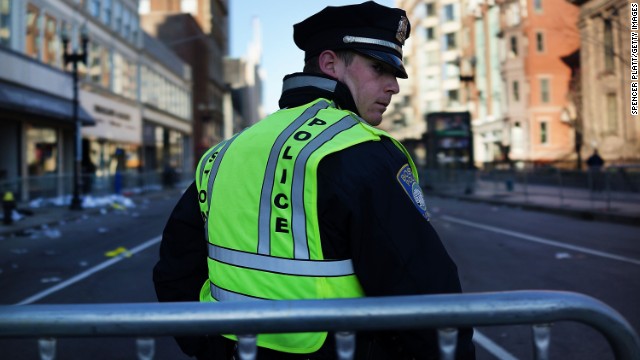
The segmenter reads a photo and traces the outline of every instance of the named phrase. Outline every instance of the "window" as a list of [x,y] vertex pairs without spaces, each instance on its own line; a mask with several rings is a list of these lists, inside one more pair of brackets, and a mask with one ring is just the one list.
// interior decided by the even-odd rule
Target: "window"
[[137,40],[139,31],[139,21],[136,15],[132,15],[131,20],[131,35],[130,41],[135,44]]
[[45,16],[44,39],[44,43],[43,62],[48,64],[54,66],[58,64],[61,56],[58,55],[58,46],[59,38],[57,32],[57,20],[51,16],[47,14]]
[[87,0],[87,9],[88,11],[93,17],[98,18],[100,17],[100,0]]
[[449,61],[444,64],[444,70],[445,78],[450,79],[455,78],[459,78],[460,74],[460,70],[458,64],[454,61]]
[[455,9],[454,4],[447,4],[443,6],[444,22],[448,22],[456,20],[455,13]]
[[108,87],[109,83],[108,79],[109,69],[106,68],[108,56],[105,48],[96,42],[89,42],[90,47],[88,57],[87,71],[89,75],[89,79],[92,83]]
[[26,146],[27,172],[29,176],[39,176],[48,173],[53,173],[57,171],[58,165],[58,141],[57,132],[54,128],[26,125]]
[[25,51],[26,55],[30,56],[34,58],[39,58],[40,49],[41,45],[40,40],[40,9],[29,2],[27,9],[26,20],[26,32]]
[[130,11],[126,8],[123,7],[122,16],[122,26],[120,30],[122,36],[127,40],[130,34],[130,19],[131,15]]
[[542,32],[536,32],[536,49],[538,53],[540,53],[544,52],[544,36]]
[[427,91],[432,90],[438,89],[439,88],[439,84],[438,77],[435,75],[427,75],[426,78],[425,83],[425,87]]
[[425,35],[427,40],[434,40],[435,38],[435,28],[433,27],[429,27],[425,29]]
[[542,0],[534,0],[533,3],[533,5],[534,11],[539,12],[543,11],[542,10]]
[[550,80],[548,79],[540,79],[540,101],[543,103],[549,103],[550,101]]
[[111,24],[112,12],[111,14],[112,8],[112,0],[103,0],[102,18],[102,22],[106,25],[108,26]]
[[519,100],[519,82],[517,81],[513,81],[512,84],[512,93],[513,101],[518,102]]
[[612,24],[611,20],[607,19],[604,22],[604,32],[603,36],[604,54],[604,60],[605,70],[610,72],[614,72],[614,48],[613,31]]
[[607,117],[607,131],[611,134],[617,134],[618,130],[618,109],[617,98],[615,93],[609,93],[606,95]]
[[456,89],[452,89],[454,90],[447,90],[447,96],[448,106],[455,106],[459,104],[459,91]]
[[509,53],[510,57],[517,57],[518,55],[518,50],[517,37],[515,36],[511,36],[510,39],[510,51]]
[[11,37],[11,0],[0,0],[0,46],[9,46]]
[[457,33],[453,32],[444,35],[445,49],[447,50],[451,50],[456,48],[457,46],[456,38],[456,34]]
[[426,3],[425,5],[426,15],[427,17],[434,16],[436,15],[435,10],[435,4],[433,3]]
[[426,60],[427,66],[430,66],[439,64],[439,54],[440,52],[436,50],[431,50],[426,53]]
[[119,32],[122,24],[122,6],[119,1],[114,2],[113,10],[113,14],[112,29],[117,32]]
[[549,137],[548,130],[548,124],[546,121],[542,121],[541,123],[540,121],[540,143],[543,144],[548,144]]

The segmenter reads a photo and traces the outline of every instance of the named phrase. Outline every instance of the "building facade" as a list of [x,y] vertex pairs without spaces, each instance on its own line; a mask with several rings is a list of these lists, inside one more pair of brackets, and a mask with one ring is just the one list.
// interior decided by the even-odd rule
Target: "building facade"
[[580,7],[579,24],[579,34],[581,39],[580,54],[580,86],[581,96],[573,102],[577,110],[572,120],[581,124],[582,148],[582,157],[587,158],[596,148],[605,160],[607,165],[617,165],[638,164],[640,160],[640,124],[637,116],[631,114],[631,23],[630,2],[625,0],[576,0],[571,2]]
[[405,58],[412,78],[401,83],[402,89],[387,115],[386,128],[401,139],[419,139],[426,115],[435,112],[470,112],[472,119],[474,159],[477,166],[492,166],[498,163],[512,165],[564,163],[575,159],[573,126],[563,115],[567,107],[571,70],[561,59],[577,50],[580,43],[576,28],[579,8],[565,1],[523,0],[397,0],[396,5],[406,10],[413,26],[411,38],[407,41]]
[[225,138],[224,100],[229,91],[224,79],[224,59],[228,53],[228,0],[142,0],[141,5],[141,16],[143,28],[177,54],[180,58],[191,66],[193,73],[192,81],[193,131],[193,148],[194,158],[198,159],[209,148]]
[[467,88],[471,91],[467,96],[470,102],[475,162],[477,167],[487,167],[506,160],[508,150],[504,142],[508,134],[505,130],[504,99],[501,73],[500,50],[500,9],[494,1],[486,0],[467,2],[463,7],[464,15],[466,19],[464,27],[470,38],[472,51],[467,52],[465,68],[462,74]]
[[[137,0],[0,0],[0,116],[0,130],[3,150],[0,173],[6,182],[24,178],[13,190],[19,192],[23,200],[37,195],[35,182],[28,180],[49,178],[57,184],[57,194],[69,194],[75,159],[74,151],[77,141],[73,116],[73,81],[70,72],[71,64],[64,65],[63,57],[64,51],[79,53],[81,32],[88,36],[86,64],[79,64],[79,117],[85,125],[81,131],[82,144],[81,148],[82,166],[93,169],[89,176],[112,176],[117,170],[135,173],[144,165],[143,136],[143,106],[141,100],[141,60],[152,63],[158,58],[143,54],[144,37],[140,30]],[[164,122],[165,127],[181,134],[182,139],[189,139],[192,131],[183,125],[191,122],[190,113],[190,82],[184,80],[184,71],[170,76],[172,85],[165,90],[168,97],[178,99],[173,112]],[[62,36],[66,32],[71,40],[68,49],[63,49]],[[165,75],[173,72],[165,66]]]
[[568,166],[573,164],[574,157],[573,136],[574,132],[570,124],[563,120],[562,114],[568,103],[568,92],[570,83],[571,71],[562,61],[562,57],[571,54],[579,47],[580,41],[576,31],[578,11],[576,6],[562,1],[520,0],[507,0],[500,3],[501,22],[502,76],[505,101],[506,130],[509,134],[503,137],[505,146],[509,148],[509,158],[517,164]]

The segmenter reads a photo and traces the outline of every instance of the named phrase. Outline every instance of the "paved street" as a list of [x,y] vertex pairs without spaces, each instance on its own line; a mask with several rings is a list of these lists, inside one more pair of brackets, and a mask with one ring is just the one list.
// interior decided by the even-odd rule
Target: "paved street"
[[[638,227],[608,222],[588,221],[554,214],[485,203],[433,197],[428,199],[432,215],[432,221],[458,265],[465,291],[474,292],[529,289],[547,289],[576,291],[598,298],[622,313],[636,329],[640,329],[640,291],[637,280],[640,276],[640,248],[637,237]],[[134,207],[113,207],[88,209],[64,221],[49,213],[47,228],[30,231],[21,230],[21,235],[2,234],[0,242],[0,304],[63,303],[114,303],[155,301],[151,278],[151,269],[156,260],[162,227],[179,194],[179,190],[133,197]],[[614,359],[605,341],[598,333],[585,326],[573,323],[557,323],[552,328],[552,358],[591,359]],[[531,330],[529,326],[478,328],[476,339],[480,359],[531,359]],[[58,359],[136,359],[134,338],[89,338],[85,339],[58,339],[57,344]],[[4,359],[39,359],[36,339],[6,339],[0,341]],[[184,359],[171,338],[158,338],[156,342],[156,359]]]

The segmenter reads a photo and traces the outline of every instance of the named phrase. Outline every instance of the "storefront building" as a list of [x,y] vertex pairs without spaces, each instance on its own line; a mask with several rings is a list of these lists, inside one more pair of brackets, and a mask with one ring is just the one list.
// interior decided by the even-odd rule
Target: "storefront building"
[[[70,193],[74,168],[75,122],[73,115],[73,83],[70,63],[66,67],[63,60],[62,34],[67,32],[71,41],[67,51],[80,53],[80,32],[85,30],[89,38],[86,64],[79,64],[78,115],[82,122],[82,169],[90,169],[93,177],[110,177],[118,170],[135,174],[143,168],[160,171],[161,167],[145,167],[143,136],[143,118],[146,106],[142,101],[142,68],[158,68],[156,57],[144,55],[143,48],[144,37],[140,30],[137,10],[138,0],[0,0],[0,107],[0,163],[0,187],[19,193],[21,201],[40,196],[56,196]],[[181,143],[190,141],[190,104],[189,80],[181,78],[182,73],[173,77],[168,86],[158,88],[169,99],[186,99],[186,109],[176,101],[167,115],[163,109],[157,110],[170,119],[159,120],[167,130],[169,138]],[[192,160],[185,155],[183,147],[177,146],[173,151],[183,164]]]

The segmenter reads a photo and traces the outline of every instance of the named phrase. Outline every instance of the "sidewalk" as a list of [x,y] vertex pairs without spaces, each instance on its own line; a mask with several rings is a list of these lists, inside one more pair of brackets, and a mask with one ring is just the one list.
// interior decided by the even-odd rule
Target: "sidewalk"
[[517,207],[524,209],[554,213],[583,219],[618,223],[636,226],[640,226],[640,194],[630,193],[616,193],[610,194],[589,192],[585,190],[572,189],[549,186],[531,186],[527,189],[517,186],[512,191],[484,186],[474,188],[473,194],[465,194],[461,191],[455,192],[443,192],[433,191],[432,195],[448,198],[454,198],[465,201],[482,202],[497,205]]
[[161,189],[153,190],[137,193],[131,193],[123,192],[123,195],[118,196],[112,195],[108,199],[102,198],[99,206],[92,205],[81,210],[70,210],[68,205],[58,206],[49,204],[39,207],[30,207],[29,204],[19,203],[17,208],[32,211],[34,215],[25,215],[19,220],[14,222],[10,225],[0,224],[0,239],[13,236],[27,235],[31,229],[40,229],[48,227],[52,228],[56,227],[61,223],[70,222],[83,217],[98,214],[107,211],[115,211],[125,209],[131,204],[135,205],[140,204],[146,200],[168,196],[175,197],[176,202],[187,187],[177,186],[173,189]]
[[[441,192],[427,191],[426,196],[438,196],[446,198],[454,198],[465,201],[480,202],[559,214],[589,220],[605,221],[630,225],[640,226],[640,200],[629,196],[623,198],[619,196],[605,198],[601,193],[594,196],[586,196],[565,191],[563,193],[554,187],[534,188],[525,193],[516,187],[513,192],[480,187],[471,194],[464,194],[460,192]],[[99,206],[78,210],[69,210],[68,206],[47,206],[36,208],[29,208],[27,204],[19,204],[19,208],[32,210],[34,215],[25,217],[11,225],[0,224],[0,238],[24,234],[30,230],[46,227],[54,227],[62,222],[66,222],[114,208],[113,205]],[[176,201],[186,187],[179,186],[174,189],[153,190],[137,194],[129,194],[123,197],[131,200],[134,204],[138,204],[145,200],[165,196],[175,196]]]

